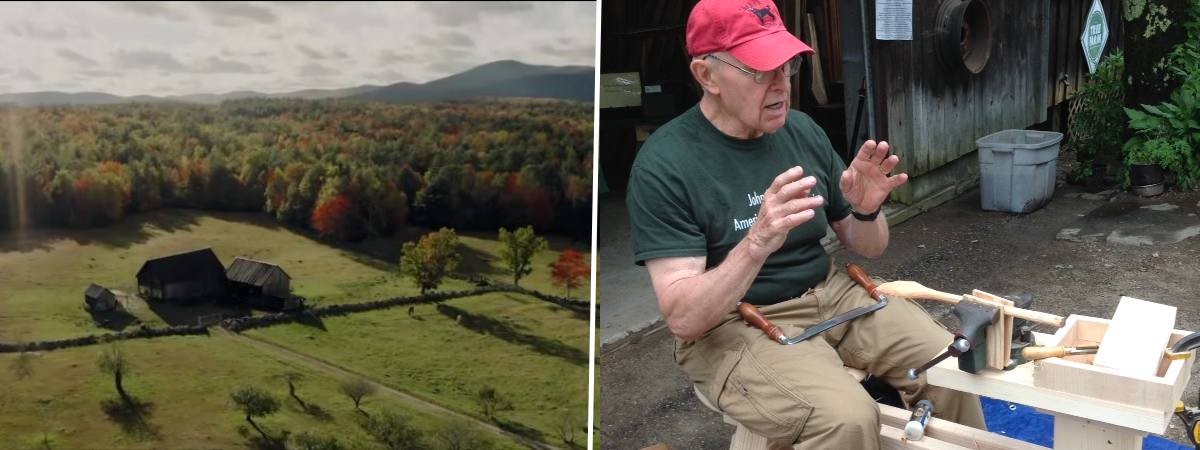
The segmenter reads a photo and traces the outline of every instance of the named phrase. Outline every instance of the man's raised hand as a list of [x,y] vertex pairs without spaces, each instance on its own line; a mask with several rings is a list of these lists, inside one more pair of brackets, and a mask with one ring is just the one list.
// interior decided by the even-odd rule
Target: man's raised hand
[[868,139],[862,146],[850,165],[842,174],[840,185],[844,197],[854,210],[862,214],[869,214],[877,210],[888,197],[891,191],[908,181],[907,173],[891,176],[887,175],[899,164],[899,156],[889,154],[889,145],[886,141],[876,142]]
[[821,196],[808,196],[816,183],[815,177],[803,177],[805,171],[798,165],[777,176],[765,193],[756,221],[747,234],[747,238],[754,248],[768,255],[779,249],[783,245],[790,230],[813,219],[817,209],[825,203]]

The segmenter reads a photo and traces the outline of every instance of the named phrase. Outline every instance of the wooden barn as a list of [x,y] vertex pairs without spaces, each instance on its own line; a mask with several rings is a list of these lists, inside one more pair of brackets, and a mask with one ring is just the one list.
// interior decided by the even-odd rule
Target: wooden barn
[[238,295],[256,298],[258,302],[266,306],[282,309],[289,309],[296,306],[295,300],[291,294],[290,277],[284,270],[277,265],[267,262],[250,259],[238,256],[232,263],[226,271],[226,276],[230,283],[231,290]]
[[[826,131],[834,148],[848,161],[865,139],[887,140],[902,160],[898,171],[908,172],[911,181],[893,193],[893,202],[927,209],[979,185],[980,171],[976,140],[1002,130],[1031,128],[1064,132],[1072,96],[1087,79],[1088,67],[1079,41],[1092,0],[913,0],[908,15],[902,11],[876,11],[876,1],[844,0],[822,2],[807,0],[775,0],[786,27],[816,49],[792,81],[792,107],[808,114]],[[685,38],[687,16],[698,0],[611,0],[601,5],[601,85],[599,137],[600,184],[623,196],[632,162],[645,138],[659,126],[697,103],[700,94],[688,71]],[[1120,46],[1124,32],[1120,0],[1101,0],[1110,32],[1104,55]],[[634,87],[613,86],[608,93],[604,80],[619,76]]]
[[144,298],[164,300],[182,300],[226,295],[228,288],[228,283],[223,266],[210,247],[148,260],[143,265],[137,274],[139,292]]
[[96,284],[92,283],[85,291],[84,296],[85,308],[90,311],[97,312],[111,311],[116,308],[117,302],[116,297],[112,291]]

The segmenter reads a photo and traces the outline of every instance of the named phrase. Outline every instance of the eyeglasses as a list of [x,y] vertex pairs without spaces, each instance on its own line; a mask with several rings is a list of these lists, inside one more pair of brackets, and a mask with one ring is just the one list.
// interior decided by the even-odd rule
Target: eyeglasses
[[775,81],[775,77],[778,72],[782,70],[784,77],[790,77],[799,72],[802,61],[800,56],[793,57],[780,67],[774,70],[764,72],[749,70],[724,60],[712,54],[704,56],[704,60],[710,57],[737,69],[753,79],[756,84],[769,84]]

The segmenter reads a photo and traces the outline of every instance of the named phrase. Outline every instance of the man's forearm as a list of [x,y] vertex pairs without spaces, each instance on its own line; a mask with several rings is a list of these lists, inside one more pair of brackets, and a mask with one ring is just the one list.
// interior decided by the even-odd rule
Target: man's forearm
[[852,217],[846,218],[846,231],[841,244],[858,254],[868,258],[877,258],[883,254],[889,243],[889,229],[885,214],[881,211],[874,221],[861,221]]
[[734,310],[736,304],[743,298],[759,272],[769,253],[744,238],[717,267],[699,274],[680,278],[673,281],[659,294],[660,306],[668,326],[673,334],[686,341],[694,341],[716,325],[729,313]]

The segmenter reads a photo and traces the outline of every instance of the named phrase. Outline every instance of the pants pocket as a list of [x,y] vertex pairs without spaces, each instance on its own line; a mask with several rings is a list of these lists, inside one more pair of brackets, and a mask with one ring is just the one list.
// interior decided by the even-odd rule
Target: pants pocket
[[788,388],[774,370],[758,360],[748,349],[744,348],[736,354],[736,363],[732,365],[719,393],[716,404],[726,414],[750,430],[769,439],[774,444],[789,444],[797,440],[813,410],[812,405],[800,393]]

